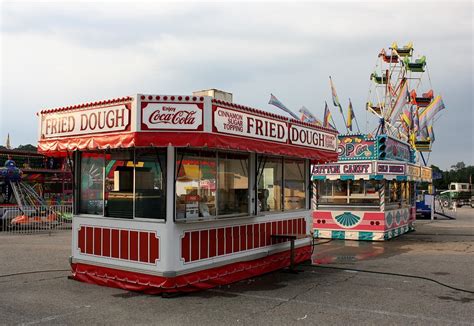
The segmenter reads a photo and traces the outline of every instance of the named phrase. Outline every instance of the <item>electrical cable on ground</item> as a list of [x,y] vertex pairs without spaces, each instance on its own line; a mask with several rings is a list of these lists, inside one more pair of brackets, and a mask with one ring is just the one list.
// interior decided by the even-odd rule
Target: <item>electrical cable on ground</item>
[[373,271],[367,270],[358,269],[342,267],[329,266],[325,265],[313,265],[303,264],[299,266],[317,268],[332,269],[350,271],[367,273],[387,275],[404,277],[411,278],[419,279],[433,282],[442,286],[446,287],[450,289],[467,293],[474,294],[474,291],[458,288],[448,285],[436,280],[427,277],[419,276],[404,274],[388,272]]
[[331,239],[327,241],[317,243],[315,242],[317,238],[313,237],[312,236],[313,241],[312,242],[312,246],[311,255],[313,255],[314,251],[314,247],[320,245],[328,243],[334,240],[332,239]]
[[35,274],[43,273],[58,272],[68,272],[71,270],[69,269],[58,269],[56,270],[41,270],[37,271],[21,272],[9,274],[0,275],[0,278],[16,276],[22,275]]

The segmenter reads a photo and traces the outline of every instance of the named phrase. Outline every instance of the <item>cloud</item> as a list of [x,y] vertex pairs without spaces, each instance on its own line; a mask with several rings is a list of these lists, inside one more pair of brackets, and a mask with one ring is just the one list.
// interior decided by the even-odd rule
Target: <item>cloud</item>
[[[3,2],[1,14],[2,55],[0,129],[0,137],[5,137],[7,125],[14,141],[23,143],[36,141],[36,124],[34,113],[45,107],[54,107],[138,93],[187,93],[204,88],[219,88],[232,91],[236,102],[276,112],[267,102],[271,91],[296,112],[303,104],[322,117],[325,100],[331,103],[328,75],[332,76],[345,111],[350,96],[361,128],[364,132],[367,116],[370,132],[378,121],[364,110],[370,86],[369,74],[373,71],[379,50],[397,40],[400,44],[414,40],[416,53],[427,55],[431,83],[435,91],[443,95],[447,109],[435,127],[437,139],[430,161],[447,167],[454,161],[464,160],[468,164],[474,164],[472,156],[473,136],[470,125],[473,121],[472,100],[472,2],[426,2],[390,1],[381,3],[317,2],[275,3],[271,2],[189,3],[134,2],[38,3]],[[342,118],[333,108],[333,116],[342,131]]]

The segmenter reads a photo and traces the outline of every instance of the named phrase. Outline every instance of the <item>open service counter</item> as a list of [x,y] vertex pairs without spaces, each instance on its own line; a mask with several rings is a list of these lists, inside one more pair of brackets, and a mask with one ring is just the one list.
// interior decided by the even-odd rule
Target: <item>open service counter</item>
[[[74,206],[72,256],[71,266],[74,278],[85,282],[151,293],[192,291],[229,283],[285,267],[309,259],[311,254],[311,214],[310,205],[312,193],[310,165],[337,161],[337,136],[335,131],[205,96],[167,95],[139,95],[40,111],[39,149],[45,153],[70,157],[74,163]],[[290,245],[295,247],[290,255]]]

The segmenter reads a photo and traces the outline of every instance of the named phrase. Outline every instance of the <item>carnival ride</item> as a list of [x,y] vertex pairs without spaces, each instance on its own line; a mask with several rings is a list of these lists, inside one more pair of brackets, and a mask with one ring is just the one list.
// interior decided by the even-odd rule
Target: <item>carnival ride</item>
[[437,113],[445,108],[440,95],[433,91],[425,55],[414,59],[414,48],[411,42],[401,48],[395,41],[388,50],[384,49],[380,51],[374,71],[370,76],[371,82],[366,109],[379,118],[380,123],[377,129],[376,134],[386,134],[395,138],[408,142],[419,155],[425,166],[427,163],[422,152],[430,152],[434,139],[433,125],[436,120]]
[[[4,167],[0,167],[0,181],[2,191],[4,206],[1,210],[0,215],[0,224],[3,229],[8,228],[31,227],[48,227],[60,223],[62,220],[71,218],[70,214],[65,214],[55,210],[48,206],[41,196],[37,193],[33,187],[22,180],[23,173],[19,168],[12,164]],[[10,201],[13,196],[15,204],[10,204]]]
[[330,81],[334,107],[339,107],[348,133],[339,135],[337,163],[313,165],[314,192],[316,196],[313,209],[313,236],[320,238],[363,240],[386,240],[413,230],[416,217],[416,187],[422,183],[432,184],[432,172],[424,156],[425,152],[430,152],[434,140],[433,125],[439,112],[445,108],[440,95],[436,94],[433,90],[425,56],[415,58],[413,43],[400,47],[394,42],[388,50],[383,49],[379,52],[376,66],[370,76],[371,83],[366,108],[378,118],[378,127],[368,134],[352,133],[352,121],[355,117],[350,102],[346,121],[331,76]]

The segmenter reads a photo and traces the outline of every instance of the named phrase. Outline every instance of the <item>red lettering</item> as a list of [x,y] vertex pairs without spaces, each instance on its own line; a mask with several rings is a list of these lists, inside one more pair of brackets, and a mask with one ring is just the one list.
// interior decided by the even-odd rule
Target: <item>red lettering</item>
[[88,125],[88,118],[86,114],[81,114],[81,125],[80,130],[83,131],[87,129]]
[[97,117],[95,113],[91,113],[89,117],[89,124],[88,122],[89,128],[90,130],[94,130],[97,126]]
[[285,129],[283,125],[279,124],[278,127],[278,139],[283,139],[285,134]]
[[49,134],[49,130],[51,129],[51,119],[46,119],[46,134]]
[[253,118],[249,117],[247,119],[247,133],[250,133],[251,128],[255,127],[254,126],[254,124],[252,123],[254,120]]
[[[117,109],[114,111],[116,111],[116,115],[115,119],[116,123],[115,125],[116,127],[120,126],[123,127],[124,125],[125,113],[125,109],[122,108],[121,110]],[[120,125],[119,123],[120,120]]]
[[104,129],[105,125],[105,112],[99,111],[98,114],[98,125],[99,129]]
[[67,131],[71,132],[74,131],[75,127],[75,120],[73,116],[69,116],[68,121],[69,119],[69,130]]
[[276,128],[276,124],[272,123],[274,124],[271,124],[270,129],[270,134],[269,134],[272,138],[276,137],[276,132],[275,134]]
[[262,128],[263,123],[262,122],[261,120],[256,120],[256,127],[255,134],[258,135],[263,135]]
[[[113,116],[114,112],[115,111],[111,110],[107,112],[106,117],[106,123],[108,128],[113,128],[115,123],[115,120]],[[109,116],[113,115],[112,116],[112,117]],[[117,109],[116,111],[118,111]]]

